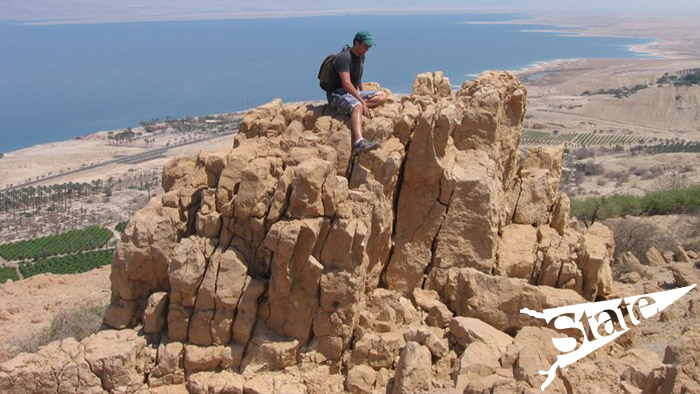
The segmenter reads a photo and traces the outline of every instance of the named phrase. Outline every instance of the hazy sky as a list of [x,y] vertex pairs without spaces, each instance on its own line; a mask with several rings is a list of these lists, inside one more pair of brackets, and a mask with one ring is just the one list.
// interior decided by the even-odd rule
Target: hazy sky
[[331,0],[200,0],[196,1],[192,0],[0,0],[0,20],[65,19],[80,18],[119,18],[192,14],[296,12],[304,13],[314,11],[368,11],[447,10],[489,10],[507,12],[546,10],[567,10],[579,12],[670,13],[679,14],[700,13],[700,1],[696,0],[515,0],[496,1],[476,0],[358,0],[351,1]]

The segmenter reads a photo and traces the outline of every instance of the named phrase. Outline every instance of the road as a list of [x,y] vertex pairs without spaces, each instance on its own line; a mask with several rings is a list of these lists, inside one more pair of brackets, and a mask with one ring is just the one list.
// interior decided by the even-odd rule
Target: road
[[192,144],[199,143],[212,139],[219,138],[237,133],[238,127],[234,130],[229,132],[215,134],[211,136],[166,147],[152,149],[147,151],[132,155],[115,158],[62,173],[48,176],[37,180],[16,185],[0,190],[0,192],[7,192],[13,190],[40,184],[69,175],[73,175],[82,172],[91,170],[113,164],[133,164],[138,163],[159,157],[164,155],[167,150]]

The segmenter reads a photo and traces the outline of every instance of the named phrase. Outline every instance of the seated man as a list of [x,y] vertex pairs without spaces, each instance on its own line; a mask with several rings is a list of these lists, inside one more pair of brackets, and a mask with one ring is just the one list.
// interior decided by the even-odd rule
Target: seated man
[[362,90],[362,78],[365,55],[374,43],[371,33],[363,30],[358,32],[354,38],[352,47],[348,47],[338,54],[332,64],[327,92],[327,96],[330,106],[340,112],[351,116],[351,122],[353,150],[356,154],[376,149],[380,146],[380,141],[369,141],[363,138],[362,131],[362,115],[372,118],[370,109],[379,106],[387,100],[387,96],[384,92],[371,90],[367,91]]

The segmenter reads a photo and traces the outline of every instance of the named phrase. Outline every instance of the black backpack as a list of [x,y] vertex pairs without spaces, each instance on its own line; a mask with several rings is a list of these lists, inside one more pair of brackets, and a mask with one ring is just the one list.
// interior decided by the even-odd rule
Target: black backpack
[[[332,64],[339,53],[335,53],[327,56],[324,60],[321,65],[318,73],[319,85],[324,91],[327,91],[330,83],[331,78],[331,74]],[[347,44],[340,52],[350,48]]]

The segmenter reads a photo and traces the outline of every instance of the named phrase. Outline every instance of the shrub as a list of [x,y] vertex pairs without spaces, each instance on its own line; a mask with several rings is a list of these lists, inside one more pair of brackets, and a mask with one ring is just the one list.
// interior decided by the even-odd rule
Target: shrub
[[632,252],[641,262],[649,264],[644,254],[653,246],[663,249],[670,249],[672,246],[672,241],[666,237],[656,225],[644,222],[634,218],[622,218],[605,221],[605,225],[609,227],[613,233],[615,244],[615,250],[614,255],[617,260],[625,252]]
[[581,172],[587,176],[594,176],[604,174],[604,170],[603,165],[589,161],[587,162],[577,163],[575,166],[576,171]]
[[42,331],[38,336],[27,337],[23,339],[17,344],[20,351],[27,352],[36,352],[39,348],[52,342],[72,337],[78,341],[99,331],[107,305],[94,305],[86,304],[76,309],[67,311],[59,312],[52,320],[49,326]]
[[580,200],[572,198],[571,205],[571,215],[581,219],[585,224],[589,225],[598,220],[626,215],[647,215],[645,216],[685,213],[693,213],[700,212],[700,184],[680,189],[662,191],[649,194],[643,197],[628,195],[615,195],[607,197],[593,197]]
[[125,221],[121,221],[115,226],[115,230],[121,233],[122,233],[125,231],[127,224],[127,222]]

